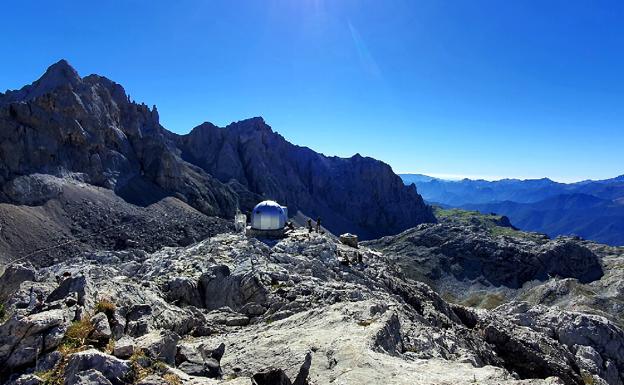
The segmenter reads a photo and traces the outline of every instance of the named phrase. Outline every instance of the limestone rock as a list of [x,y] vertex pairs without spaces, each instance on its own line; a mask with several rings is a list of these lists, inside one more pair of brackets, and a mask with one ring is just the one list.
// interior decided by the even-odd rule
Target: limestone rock
[[22,264],[15,264],[8,266],[0,278],[0,303],[5,303],[19,288],[24,281],[35,281],[36,271],[30,266]]
[[[100,383],[105,384],[103,378],[108,381],[113,385],[123,385],[127,383],[132,373],[131,365],[126,361],[121,360],[113,356],[106,354],[95,349],[91,349],[72,354],[69,359],[65,372],[66,381],[67,385],[81,382],[72,382],[75,381],[87,381],[86,383],[92,379]],[[83,374],[86,370],[89,373]]]
[[39,385],[44,383],[42,379],[36,375],[32,374],[26,374],[28,375],[23,375],[7,383],[6,385]]
[[77,302],[81,305],[92,304],[93,301],[88,298],[91,293],[91,289],[87,279],[84,275],[79,275],[77,276],[64,279],[56,289],[47,297],[46,302],[51,302],[64,299],[75,293],[77,297]]
[[93,331],[91,337],[97,340],[108,340],[111,338],[112,334],[108,319],[106,314],[100,312],[91,317],[90,321],[93,325]]
[[98,371],[94,369],[90,369],[74,374],[66,378],[65,385],[111,385],[111,381],[108,380],[103,374]]
[[224,265],[216,266],[211,268],[199,278],[199,286],[205,302],[204,306],[208,309],[217,309],[226,306],[234,310],[239,310],[245,305],[249,303],[263,304],[266,300],[267,290],[255,274],[231,275],[228,267]]
[[220,365],[220,361],[225,351],[225,344],[220,344],[216,349],[211,349],[202,344],[198,345],[184,343],[177,346],[176,363],[178,369],[190,375],[213,378],[219,378],[223,375]]
[[175,363],[176,345],[180,337],[177,334],[167,330],[157,330],[142,336],[136,339],[136,348],[140,349],[153,359],[162,361],[168,364],[172,365]]
[[133,339],[129,337],[125,336],[115,341],[115,345],[113,351],[113,355],[119,358],[126,359],[130,357],[135,351],[135,343]]
[[62,335],[69,322],[67,315],[63,310],[57,309],[25,316],[16,315],[0,326],[0,362],[2,366],[0,373],[10,371],[15,368],[34,363],[39,355],[55,348],[60,342],[60,338],[46,338],[49,334]]

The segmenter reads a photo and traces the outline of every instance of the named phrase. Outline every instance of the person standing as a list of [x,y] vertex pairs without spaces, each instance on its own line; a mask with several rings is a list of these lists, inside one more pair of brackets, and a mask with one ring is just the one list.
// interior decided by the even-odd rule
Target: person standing
[[318,217],[316,223],[316,232],[319,233],[321,232],[321,219],[322,218]]

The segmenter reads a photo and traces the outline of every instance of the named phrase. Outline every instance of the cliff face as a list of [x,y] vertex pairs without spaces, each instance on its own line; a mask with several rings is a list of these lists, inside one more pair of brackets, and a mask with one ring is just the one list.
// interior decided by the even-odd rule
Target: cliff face
[[184,159],[199,166],[223,182],[237,180],[249,190],[264,197],[274,199],[288,206],[291,213],[300,211],[314,218],[320,216],[324,225],[335,233],[350,231],[356,232],[364,238],[374,238],[385,234],[396,233],[420,223],[435,221],[430,209],[426,206],[414,187],[404,186],[400,178],[383,162],[357,154],[350,158],[327,157],[304,147],[293,145],[276,133],[259,117],[230,124],[223,129],[206,122],[192,130],[189,134],[177,137],[177,142]]
[[71,176],[92,184],[112,189],[134,202],[149,203],[166,195],[175,195],[205,213],[212,215],[231,215],[236,207],[236,194],[229,188],[207,174],[180,159],[176,154],[175,145],[168,138],[168,132],[160,125],[157,111],[130,101],[122,86],[96,74],[81,78],[67,62],[60,61],[49,68],[39,80],[17,91],[10,91],[0,97],[0,182],[3,187],[3,201],[16,201],[14,181],[16,177],[38,173],[51,174],[57,176]]
[[[258,118],[237,122],[225,128],[219,128],[207,123],[196,128],[188,135],[178,136],[160,126],[157,109],[130,101],[122,86],[96,74],[81,78],[66,61],[62,60],[50,67],[40,79],[19,90],[0,95],[0,201],[11,203],[41,203],[50,198],[48,186],[40,186],[41,179],[30,182],[29,175],[37,173],[69,178],[113,190],[128,202],[144,206],[158,201],[167,196],[177,197],[205,214],[231,217],[237,206],[247,211],[263,197],[275,199],[289,206],[293,214],[298,210],[309,216],[322,218],[324,226],[333,232],[357,232],[365,239],[398,232],[420,223],[435,220],[431,212],[413,187],[406,187],[387,164],[357,155],[348,159],[326,157],[311,150],[290,144]],[[46,193],[23,202],[24,192],[36,183],[36,189]]]

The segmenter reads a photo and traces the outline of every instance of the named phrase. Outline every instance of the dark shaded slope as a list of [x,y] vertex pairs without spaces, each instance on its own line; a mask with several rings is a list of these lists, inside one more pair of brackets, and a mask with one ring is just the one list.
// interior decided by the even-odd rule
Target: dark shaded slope
[[396,233],[420,223],[435,221],[430,209],[426,206],[414,187],[404,186],[401,180],[387,164],[358,154],[350,158],[327,157],[304,147],[295,146],[276,133],[259,117],[230,124],[223,129],[208,123],[198,126],[189,134],[178,137],[177,141],[184,159],[199,166],[223,182],[235,179],[251,191],[264,197],[275,199],[288,206],[292,214],[299,210],[312,217],[321,216],[324,226],[336,233],[355,232],[364,238],[374,238],[387,234]]

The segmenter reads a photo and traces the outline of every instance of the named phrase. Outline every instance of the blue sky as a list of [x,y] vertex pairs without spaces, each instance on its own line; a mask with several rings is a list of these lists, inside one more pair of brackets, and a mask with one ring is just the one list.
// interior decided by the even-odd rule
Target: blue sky
[[158,106],[163,126],[180,134],[207,120],[219,125],[259,115],[290,141],[330,155],[350,156],[357,152],[386,161],[398,172],[494,178],[505,177],[548,177],[564,181],[613,177],[624,172],[624,1],[581,1],[379,0],[139,1],[19,1],[3,6],[0,71],[0,89],[15,89],[36,79],[52,63],[65,57],[83,76],[95,72],[121,83],[134,100]]

